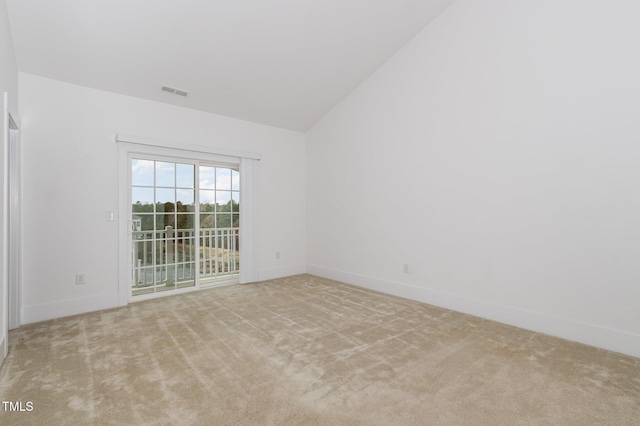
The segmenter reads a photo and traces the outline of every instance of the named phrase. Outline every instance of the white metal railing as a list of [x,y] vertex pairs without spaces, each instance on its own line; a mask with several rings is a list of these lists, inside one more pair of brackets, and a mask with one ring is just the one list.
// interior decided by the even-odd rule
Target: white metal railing
[[200,278],[216,278],[222,275],[231,275],[239,273],[239,228],[207,228],[205,229],[200,229],[199,243],[200,251]]
[[134,288],[146,288],[154,286],[172,286],[189,281],[194,282],[196,271],[200,271],[200,279],[208,280],[233,275],[239,273],[239,228],[201,228],[198,235],[199,256],[199,266],[196,270],[196,252],[195,229],[175,230],[170,225],[163,230],[149,231],[132,231],[132,284]]

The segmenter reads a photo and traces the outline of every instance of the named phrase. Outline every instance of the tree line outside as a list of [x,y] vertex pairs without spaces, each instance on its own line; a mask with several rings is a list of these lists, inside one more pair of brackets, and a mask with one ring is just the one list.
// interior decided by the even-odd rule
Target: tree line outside
[[[164,230],[166,226],[171,226],[177,230],[195,229],[195,219],[194,204],[184,204],[179,201],[176,203],[169,202],[163,203],[143,203],[138,201],[132,205],[133,219],[140,219],[140,231],[153,231],[155,222],[155,230]],[[235,228],[239,227],[240,218],[239,211],[239,203],[233,200],[223,204],[218,204],[204,203],[200,204],[200,229],[223,228]]]

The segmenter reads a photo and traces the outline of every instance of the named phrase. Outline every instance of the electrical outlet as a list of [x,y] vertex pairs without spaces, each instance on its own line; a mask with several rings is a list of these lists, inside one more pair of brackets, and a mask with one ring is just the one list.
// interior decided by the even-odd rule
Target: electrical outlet
[[85,274],[81,273],[77,273],[76,276],[75,281],[76,285],[84,285],[86,282]]
[[409,272],[409,264],[403,264],[403,273],[408,274]]

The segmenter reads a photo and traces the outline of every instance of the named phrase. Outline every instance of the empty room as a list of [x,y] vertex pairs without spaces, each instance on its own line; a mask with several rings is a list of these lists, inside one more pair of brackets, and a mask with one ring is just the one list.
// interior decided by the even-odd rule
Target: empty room
[[640,11],[640,2],[588,0],[0,0],[0,94],[2,98],[2,207],[0,211],[0,425],[80,424],[255,425],[640,425]]

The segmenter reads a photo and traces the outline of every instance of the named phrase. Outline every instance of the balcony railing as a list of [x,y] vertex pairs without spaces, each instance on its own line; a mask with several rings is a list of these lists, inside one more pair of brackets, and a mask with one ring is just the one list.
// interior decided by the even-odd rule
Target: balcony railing
[[196,246],[195,235],[195,230],[191,229],[174,230],[170,225],[163,230],[149,231],[132,231],[132,284],[134,289],[147,289],[154,287],[162,286],[163,290],[191,285],[195,285],[195,275],[198,270],[201,283],[230,277],[239,273],[239,228],[200,228],[198,237],[199,257],[197,270],[195,251]]

